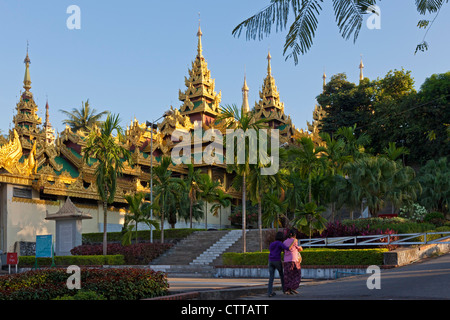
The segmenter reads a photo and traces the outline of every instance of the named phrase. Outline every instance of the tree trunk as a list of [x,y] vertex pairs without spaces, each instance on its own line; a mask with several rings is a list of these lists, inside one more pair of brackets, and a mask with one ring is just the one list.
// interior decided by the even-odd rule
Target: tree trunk
[[192,216],[193,204],[193,200],[194,199],[190,198],[190,227],[192,230]]
[[103,229],[104,227],[103,234],[103,255],[107,255],[107,202],[105,201],[103,201],[103,205],[104,223]]
[[312,202],[312,190],[311,192],[312,185],[311,178],[311,174],[309,174],[308,179],[309,188],[308,186],[309,191],[308,193],[309,201],[310,202]]
[[245,254],[246,250],[246,179],[245,174],[244,172],[243,178],[243,182],[242,201],[242,229],[243,235],[242,233],[243,241],[243,251]]
[[208,202],[205,201],[205,230],[208,230],[207,223],[207,219],[208,209],[207,211],[208,207]]
[[259,238],[260,252],[262,252],[263,248],[262,230],[262,195],[260,195],[260,200],[258,204],[258,220]]
[[137,245],[138,241],[138,223],[136,220],[136,230],[135,235],[136,233],[135,242]]

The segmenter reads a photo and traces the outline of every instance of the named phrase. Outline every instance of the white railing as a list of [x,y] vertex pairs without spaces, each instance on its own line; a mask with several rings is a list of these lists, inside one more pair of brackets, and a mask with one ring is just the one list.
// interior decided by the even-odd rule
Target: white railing
[[[338,246],[370,246],[393,245],[442,244],[450,244],[450,231],[445,232],[434,232],[420,233],[398,234],[375,235],[355,236],[324,238],[302,239],[298,240],[300,245],[306,247],[315,247]],[[438,236],[431,236],[436,235]]]

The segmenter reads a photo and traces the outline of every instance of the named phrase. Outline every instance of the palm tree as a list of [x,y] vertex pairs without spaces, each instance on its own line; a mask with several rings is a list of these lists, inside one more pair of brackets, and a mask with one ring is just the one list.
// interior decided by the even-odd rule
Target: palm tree
[[182,180],[177,178],[172,178],[172,171],[168,169],[172,162],[170,157],[163,157],[159,165],[153,169],[154,181],[155,185],[154,190],[155,195],[153,201],[154,208],[159,212],[160,216],[161,243],[164,243],[164,226],[165,214],[171,212],[171,210],[174,210],[173,203],[179,194],[180,190],[176,185],[180,184]]
[[207,174],[201,174],[200,177],[200,186],[201,190],[200,197],[204,200],[205,204],[205,211],[204,209],[205,217],[205,230],[207,230],[208,229],[207,224],[207,216],[208,212],[207,211],[208,203],[212,203],[216,201],[219,197],[219,192],[220,182],[218,181],[213,181],[209,175]]
[[263,205],[264,209],[263,220],[265,224],[269,225],[274,223],[277,231],[279,226],[281,224],[280,217],[285,217],[286,218],[285,214],[288,207],[288,201],[282,199],[275,193],[270,192],[265,195],[263,199]]
[[[96,170],[95,170],[97,189],[100,199],[103,204],[104,221],[103,232],[103,254],[107,255],[107,205],[113,203],[115,196],[118,176],[120,176],[124,166],[123,161],[131,161],[131,156],[129,151],[123,147],[121,142],[122,138],[122,129],[119,124],[120,120],[118,115],[114,115],[108,114],[106,121],[101,126],[99,130],[92,130],[89,135],[86,146],[83,149],[83,161],[90,165],[92,159],[96,159]],[[115,132],[116,136],[112,136]]]
[[315,146],[314,143],[310,137],[302,137],[299,142],[300,142],[300,147],[291,149],[289,151],[294,160],[292,166],[292,170],[300,172],[300,176],[308,181],[308,196],[309,202],[312,202],[312,188],[311,183],[313,175],[318,174],[323,170],[325,165],[324,158],[320,156],[325,150],[325,148],[320,146]]
[[342,138],[344,142],[345,146],[344,151],[344,155],[352,157],[352,161],[358,159],[365,155],[365,147],[369,144],[371,140],[369,136],[365,132],[357,136],[356,131],[356,124],[352,127],[340,127],[336,132],[337,139]]
[[322,232],[326,227],[327,220],[320,215],[326,210],[323,206],[318,206],[313,202],[309,202],[296,211],[296,216],[294,220],[294,226],[299,229],[304,233],[309,233],[309,238],[311,241],[312,231]]
[[81,131],[89,132],[91,128],[95,125],[100,125],[100,119],[109,112],[105,111],[97,113],[96,109],[90,108],[88,99],[84,104],[82,101],[82,105],[80,109],[73,108],[71,112],[63,110],[59,111],[63,113],[69,118],[65,120],[64,119],[63,123],[68,125],[74,131],[83,130]]
[[224,192],[223,190],[219,189],[218,188],[217,197],[215,200],[215,202],[211,207],[211,212],[215,215],[217,215],[217,211],[219,210],[219,218],[220,230],[222,227],[222,223],[221,225],[222,217],[221,219],[222,213],[222,208],[226,208],[232,205],[231,204],[232,197]]
[[[257,13],[249,18],[245,20],[235,27],[231,34],[239,37],[244,30],[247,40],[262,39],[270,34],[274,25],[277,32],[288,29],[284,46],[284,54],[288,53],[287,58],[292,57],[297,65],[299,56],[307,53],[312,45],[318,25],[318,18],[322,10],[323,0],[271,0],[270,3]],[[378,15],[381,13],[375,11],[376,0],[332,0],[333,7],[338,28],[343,38],[347,40],[353,36],[354,43],[357,39],[364,20],[364,15],[369,13]],[[446,1],[416,0],[416,7],[419,13],[423,15],[430,13],[438,15],[440,10]],[[416,47],[416,53],[418,50],[425,51],[428,46],[425,40]],[[291,25],[287,27],[290,18],[293,13],[294,20]],[[431,21],[426,21],[427,25]]]
[[345,153],[346,147],[343,138],[336,139],[330,136],[328,133],[325,132],[320,134],[321,138],[325,143],[324,157],[325,155],[327,162],[326,166],[328,178],[326,181],[328,182],[328,186],[329,194],[331,202],[331,220],[334,221],[336,208],[336,200],[340,194],[340,189],[337,183],[338,178],[344,175],[343,170],[344,165],[349,162],[353,159],[351,155]]
[[353,203],[366,199],[369,210],[372,216],[376,216],[379,210],[383,208],[387,200],[390,200],[395,206],[399,206],[412,203],[417,197],[417,195],[420,191],[420,186],[414,178],[415,174],[413,169],[409,167],[405,167],[400,163],[382,156],[372,156],[359,159],[352,163],[348,163],[345,168],[349,180],[353,190],[351,196],[356,198]]
[[248,179],[247,184],[247,190],[249,195],[249,199],[251,200],[253,205],[258,204],[258,225],[259,237],[260,251],[262,252],[263,247],[262,226],[262,205],[264,196],[270,193],[274,193],[280,197],[281,189],[285,188],[286,183],[280,171],[273,175],[262,175],[261,170],[262,164],[256,165],[250,165],[251,173]]
[[129,206],[129,212],[125,216],[125,220],[124,227],[127,231],[124,236],[122,244],[131,244],[131,237],[133,229],[133,225],[129,225],[130,222],[134,222],[135,232],[136,235],[135,240],[137,244],[137,239],[138,223],[146,223],[150,228],[150,225],[154,226],[157,229],[159,229],[159,222],[150,219],[151,204],[148,202],[144,202],[145,196],[143,193],[135,193],[131,195],[125,195],[125,198]]
[[[227,128],[240,129],[246,132],[251,129],[258,131],[260,129],[265,127],[264,125],[267,121],[263,119],[255,119],[253,112],[246,112],[242,106],[240,110],[234,105],[221,108],[218,120],[227,122]],[[237,152],[234,152],[235,158],[233,164],[227,163],[227,171],[232,172],[236,172],[236,179],[242,179],[242,221],[243,243],[243,252],[246,252],[246,177],[250,174],[249,153],[249,147],[247,143],[245,143],[245,162],[242,164],[238,164],[236,160]]]
[[448,214],[450,207],[450,164],[446,156],[435,160],[430,160],[420,169],[417,180],[419,181],[423,189],[419,202],[429,210],[433,210],[438,211],[444,214]]

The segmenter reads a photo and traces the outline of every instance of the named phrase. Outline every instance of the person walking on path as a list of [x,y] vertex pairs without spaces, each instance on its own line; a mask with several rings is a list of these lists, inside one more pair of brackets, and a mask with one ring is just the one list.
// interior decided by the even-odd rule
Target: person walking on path
[[301,257],[300,252],[303,251],[303,248],[297,244],[296,233],[295,229],[288,232],[288,238],[283,243],[285,247],[289,247],[289,249],[285,251],[283,267],[284,271],[284,283],[285,287],[284,290],[285,294],[295,294],[299,293],[295,290],[299,287],[301,279]]
[[[283,290],[283,292],[285,291],[284,280],[283,267],[281,259],[281,252],[291,249],[289,247],[284,245],[283,242],[284,237],[282,232],[277,232],[275,237],[275,241],[270,244],[269,249],[270,253],[269,254],[269,261],[268,265],[269,269],[268,297],[271,297],[275,295],[275,292],[273,292],[273,284],[274,280],[275,270],[277,270],[279,274]],[[291,246],[294,244],[292,242]]]

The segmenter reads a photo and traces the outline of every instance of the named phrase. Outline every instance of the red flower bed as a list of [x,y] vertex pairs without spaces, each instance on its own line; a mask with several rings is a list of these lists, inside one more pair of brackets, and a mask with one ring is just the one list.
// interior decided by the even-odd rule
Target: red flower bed
[[[172,247],[172,244],[150,243],[143,243],[133,244],[126,246],[116,243],[107,245],[107,253],[112,255],[119,254],[124,255],[125,264],[134,265],[140,265],[147,264],[167,250]],[[76,247],[71,250],[72,255],[103,255],[103,247],[101,243],[97,245],[83,245]]]

